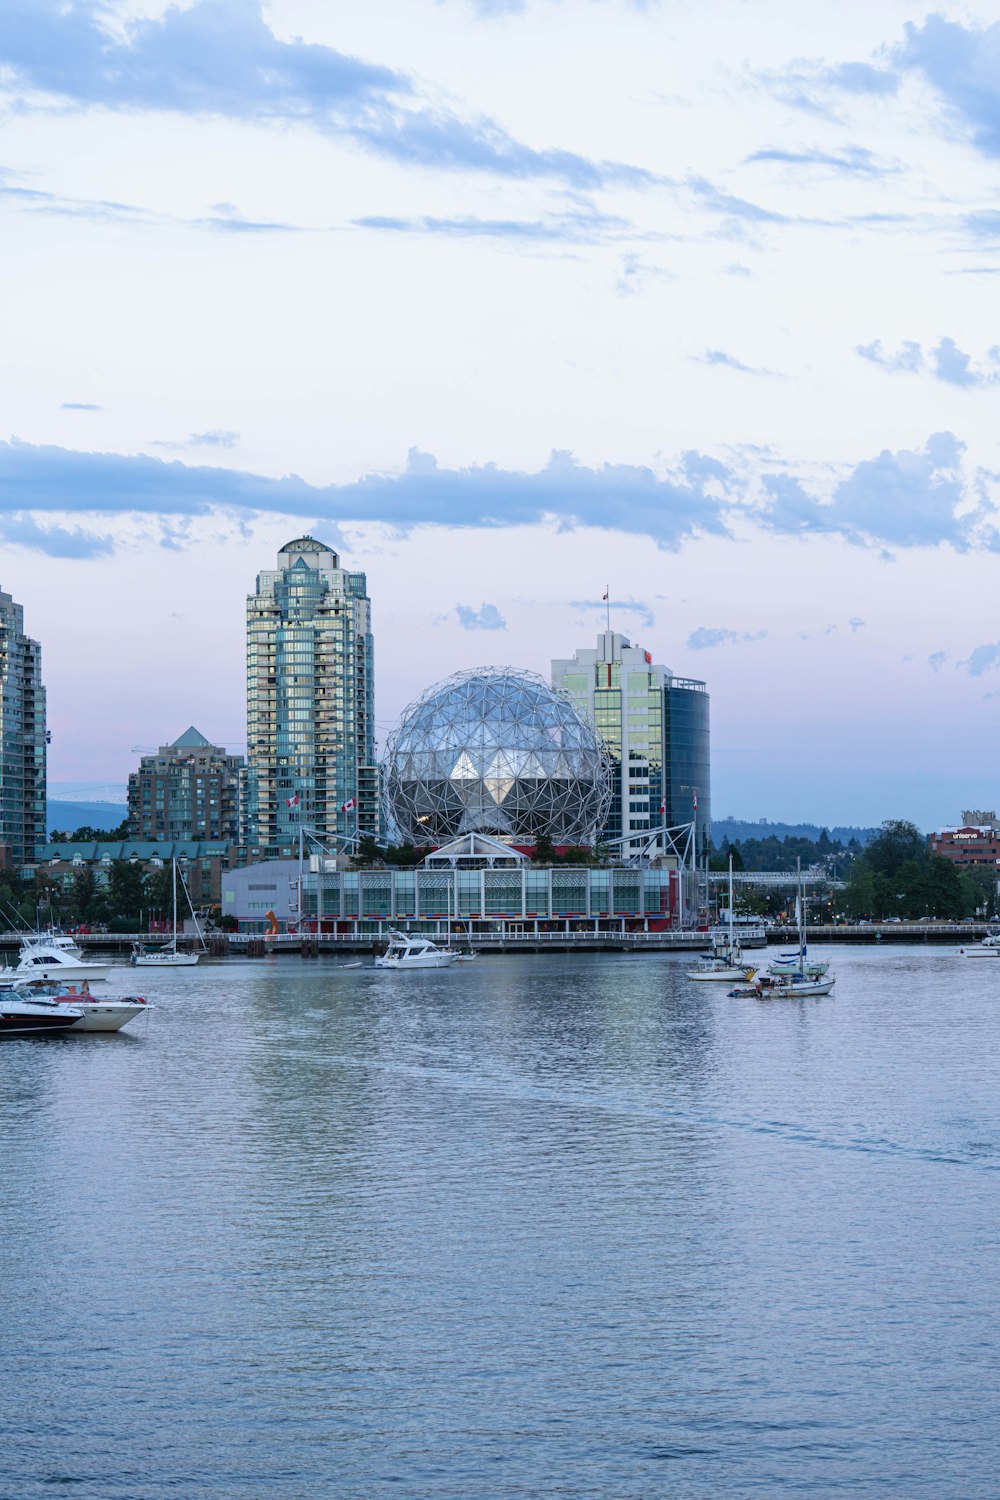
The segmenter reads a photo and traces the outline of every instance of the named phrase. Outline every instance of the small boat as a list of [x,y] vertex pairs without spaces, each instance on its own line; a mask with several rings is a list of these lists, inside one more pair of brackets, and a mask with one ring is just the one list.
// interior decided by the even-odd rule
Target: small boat
[[[177,863],[175,857],[172,862],[172,937],[167,943],[159,945],[133,944],[130,962],[134,966],[156,968],[194,967],[199,962],[200,952],[179,950],[177,944],[178,933],[177,918]],[[186,884],[184,888],[196,927],[198,926]],[[198,938],[203,950],[205,945],[199,927]]]
[[79,1013],[68,1029],[77,1032],[116,1032],[138,1015],[148,1012],[152,1008],[141,996],[99,997],[90,994],[88,982],[84,981],[78,990],[77,985],[61,985],[56,982],[30,981],[15,987],[10,993],[11,1000],[39,1001]]
[[1000,932],[991,932],[984,936],[979,943],[967,948],[960,948],[959,953],[964,956],[977,957],[1000,957]]
[[82,1008],[65,1005],[61,1005],[53,999],[18,996],[11,992],[0,997],[0,1036],[12,1036],[64,1034],[73,1028],[82,1017]]
[[836,982],[835,976],[812,979],[798,974],[790,974],[777,977],[761,976],[752,984],[738,986],[727,992],[729,998],[773,998],[777,999],[802,998],[831,994]]
[[455,962],[457,955],[452,951],[439,948],[429,939],[423,936],[392,932],[385,953],[375,960],[375,967],[386,969],[437,969],[449,967]]
[[86,959],[78,945],[68,936],[54,932],[27,936],[22,943],[18,963],[14,968],[2,971],[2,977],[13,982],[28,979],[50,979],[81,982],[85,980],[92,982],[108,979],[110,964],[94,963]]

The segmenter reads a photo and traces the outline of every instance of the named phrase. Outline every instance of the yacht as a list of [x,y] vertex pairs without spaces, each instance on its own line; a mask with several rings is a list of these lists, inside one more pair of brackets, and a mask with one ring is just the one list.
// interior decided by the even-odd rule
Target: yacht
[[385,969],[437,969],[449,967],[456,961],[457,956],[455,952],[437,947],[430,939],[420,935],[406,934],[396,931],[391,933],[385,953],[375,959],[375,967]]
[[65,1034],[77,1024],[83,1013],[80,1007],[59,1004],[55,1000],[41,997],[28,997],[10,992],[0,996],[0,1036],[20,1036],[58,1033]]
[[100,997],[90,995],[88,981],[79,986],[54,982],[32,981],[15,986],[8,994],[0,995],[0,1001],[35,1000],[60,1007],[77,1015],[68,1029],[77,1032],[116,1032],[137,1016],[151,1009],[142,996]]
[[80,982],[86,980],[91,982],[107,980],[112,965],[104,963],[95,963],[85,959],[79,946],[68,936],[56,933],[26,935],[22,943],[18,963],[14,968],[0,972],[0,977],[16,981],[24,979],[51,979]]

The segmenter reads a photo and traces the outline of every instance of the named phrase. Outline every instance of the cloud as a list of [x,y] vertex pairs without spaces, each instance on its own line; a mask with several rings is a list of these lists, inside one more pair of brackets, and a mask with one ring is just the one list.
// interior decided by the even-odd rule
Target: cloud
[[[464,120],[444,107],[418,100],[412,80],[400,71],[356,58],[323,45],[278,38],[265,21],[260,0],[196,0],[185,8],[171,4],[159,17],[122,19],[114,30],[104,23],[105,7],[96,0],[7,0],[0,37],[0,65],[15,88],[70,101],[80,107],[127,111],[150,110],[225,117],[259,124],[294,123],[348,139],[368,150],[411,165],[476,171],[517,179],[556,178],[581,188],[612,182],[648,185],[656,180],[649,171],[622,163],[592,161],[569,151],[529,148],[488,117]],[[232,230],[289,227],[240,221],[222,213],[210,226]]]
[[747,164],[762,162],[773,162],[781,165],[825,168],[837,174],[854,177],[877,178],[896,173],[900,170],[896,164],[881,164],[871,151],[855,144],[836,152],[827,152],[817,149],[798,151],[768,148],[755,151],[744,159]]
[[906,372],[913,373],[921,369],[923,365],[923,355],[921,345],[917,342],[905,341],[895,354],[888,354],[883,348],[881,341],[877,339],[870,344],[856,346],[855,353],[890,373]]
[[293,474],[277,479],[233,469],[194,466],[152,457],[80,452],[51,446],[35,446],[16,439],[0,444],[0,508],[58,512],[137,513],[195,516],[218,508],[381,523],[400,528],[431,524],[483,528],[537,524],[553,516],[564,525],[605,527],[652,538],[661,547],[674,550],[694,535],[729,535],[723,511],[740,497],[742,482],[721,462],[696,452],[684,453],[670,473],[661,475],[646,466],[624,465],[582,466],[568,452],[554,451],[545,467],[536,473],[504,470],[491,463],[454,470],[440,469],[434,456],[411,450],[404,473],[367,475],[346,485],[312,486]]
[[958,662],[958,667],[965,667],[969,675],[976,677],[981,675],[1000,664],[1000,642],[983,644],[973,649],[969,658]]
[[983,154],[1000,158],[1000,21],[988,26],[966,26],[931,13],[921,25],[906,23],[904,44],[894,52],[898,67],[919,72],[943,100],[951,118],[971,131],[973,142]]
[[933,672],[938,673],[947,659],[947,653],[944,651],[937,651],[928,656],[927,661]]
[[688,636],[686,643],[688,649],[695,650],[712,649],[721,645],[754,641],[766,638],[768,634],[767,629],[755,633],[734,631],[730,629],[700,626]]
[[[887,561],[895,548],[949,545],[960,551],[977,546],[1000,552],[1000,527],[985,498],[993,477],[982,471],[965,480],[962,443],[950,432],[933,434],[920,450],[885,451],[852,467],[827,496],[814,495],[795,472],[773,472],[774,455],[748,449],[736,466],[692,450],[661,468],[622,464],[583,465],[568,452],[555,450],[542,468],[531,473],[484,463],[447,470],[431,455],[412,448],[403,471],[367,474],[350,483],[317,486],[293,474],[275,478],[234,468],[198,465],[151,456],[85,452],[12,440],[0,443],[0,513],[138,515],[173,518],[172,545],[185,545],[184,520],[222,510],[235,524],[261,513],[307,518],[309,524],[376,523],[401,531],[424,525],[486,529],[556,523],[565,530],[591,526],[649,539],[662,549],[675,550],[699,536],[731,537],[750,526],[790,537],[836,536],[856,545],[874,546]],[[646,608],[630,600],[620,608]]]
[[73,402],[62,402],[60,410],[95,412],[105,410],[102,406],[93,403]]
[[951,337],[942,337],[935,346],[928,350],[926,360],[920,343],[906,340],[896,353],[887,353],[878,339],[867,345],[856,346],[855,352],[861,357],[875,364],[888,373],[916,373],[926,368],[933,377],[948,384],[966,388],[981,387],[994,384],[1000,379],[1000,346],[993,346],[987,351],[985,368],[973,364],[972,356],[961,350]]
[[230,449],[236,445],[240,437],[239,431],[216,429],[190,435],[188,442],[191,447],[206,447]]
[[972,542],[972,522],[958,514],[965,498],[960,466],[964,445],[948,431],[931,435],[922,451],[882,451],[877,458],[861,462],[836,487],[830,502],[819,502],[807,493],[800,481],[791,475],[765,475],[761,482],[770,502],[759,514],[764,527],[787,534],[835,533],[856,544],[871,542],[900,546],[921,546],[948,543],[962,551]]
[[954,340],[950,338],[942,338],[930,354],[933,372],[937,378],[951,384],[967,387],[982,384],[984,379],[972,369],[970,356],[959,349]]
[[[633,613],[638,616],[641,624],[651,628],[655,623],[655,614],[646,602],[631,600],[623,601],[611,599],[611,613],[613,617],[622,613]],[[569,600],[568,604],[570,608],[586,612],[595,611],[606,617],[609,601],[601,600]]]
[[16,513],[0,517],[0,535],[5,543],[39,552],[54,558],[87,559],[111,554],[115,548],[111,539],[80,528],[68,529],[58,525],[41,528],[30,515]]
[[457,239],[478,238],[506,240],[561,241],[593,243],[610,238],[619,238],[633,229],[627,219],[593,210],[580,210],[549,215],[537,220],[487,219],[470,216],[443,218],[431,216],[405,217],[378,215],[363,216],[352,221],[353,227],[400,234],[431,235]]
[[702,355],[698,357],[701,362],[711,366],[721,366],[732,369],[738,372],[759,376],[773,376],[774,372],[761,367],[751,367],[732,355],[724,351],[716,349],[706,349]]
[[507,623],[495,604],[483,603],[478,611],[469,606],[459,604],[454,607],[460,623],[465,630],[506,630]]
[[639,254],[629,253],[623,256],[620,269],[616,277],[615,286],[619,295],[626,296],[640,294],[651,281],[659,279],[674,280],[673,273],[663,268],[641,260]]
[[859,617],[853,617],[847,622],[852,633],[855,634],[866,625],[865,621]]

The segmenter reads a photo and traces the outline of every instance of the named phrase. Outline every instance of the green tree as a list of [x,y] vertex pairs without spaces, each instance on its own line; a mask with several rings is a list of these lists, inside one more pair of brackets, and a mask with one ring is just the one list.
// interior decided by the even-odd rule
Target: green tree
[[856,919],[871,917],[875,903],[875,884],[873,872],[865,860],[857,859],[852,862],[846,890],[844,892],[844,910],[850,916]]
[[108,901],[113,917],[138,918],[146,902],[145,880],[141,867],[126,860],[115,860],[111,864],[109,876]]
[[542,829],[535,833],[535,843],[531,855],[532,860],[538,863],[552,865],[557,859],[556,853],[551,836],[547,829]]
[[865,858],[873,871],[891,878],[904,863],[912,861],[918,863],[926,861],[929,857],[926,839],[919,829],[911,822],[900,819],[890,819],[882,823],[880,833],[868,845],[865,851]]

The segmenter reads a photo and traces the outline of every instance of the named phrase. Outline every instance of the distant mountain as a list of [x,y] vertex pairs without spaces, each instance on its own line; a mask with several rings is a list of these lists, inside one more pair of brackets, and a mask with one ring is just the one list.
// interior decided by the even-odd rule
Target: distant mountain
[[863,847],[879,833],[879,828],[835,825],[801,824],[789,824],[762,819],[754,822],[729,818],[713,819],[712,826],[713,843],[717,849],[727,839],[732,843],[753,839],[757,840],[775,838],[782,840],[788,836],[816,841],[825,827],[830,839],[848,845],[853,838]]
[[47,806],[49,835],[55,830],[72,833],[79,827],[88,826],[103,830],[115,828],[126,818],[128,810],[126,805],[104,802],[79,802],[55,800],[49,799]]

